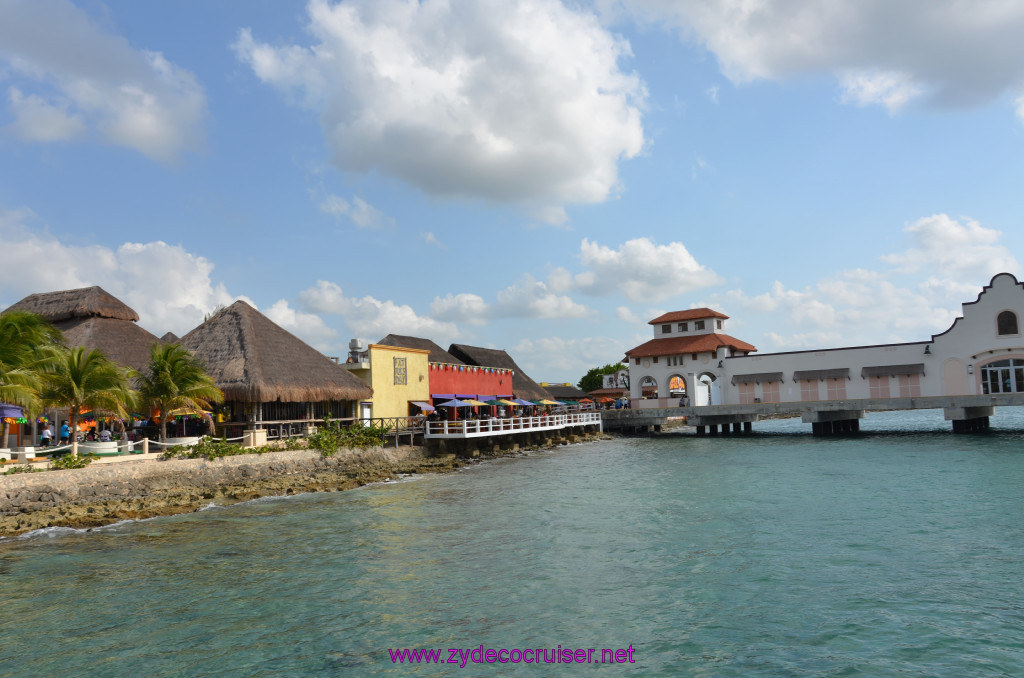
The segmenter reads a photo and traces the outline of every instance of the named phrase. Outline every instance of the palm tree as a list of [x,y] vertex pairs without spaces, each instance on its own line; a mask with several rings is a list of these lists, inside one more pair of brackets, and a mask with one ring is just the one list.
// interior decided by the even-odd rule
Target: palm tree
[[[13,310],[0,314],[0,401],[23,407],[33,416],[41,404],[42,374],[52,363],[56,355],[55,347],[63,342],[63,335],[39,315],[22,310]],[[0,432],[0,441],[6,442],[10,424],[4,422]]]
[[74,436],[80,413],[87,410],[97,410],[107,412],[121,418],[127,417],[128,409],[134,407],[138,394],[128,385],[135,374],[133,370],[119,366],[98,350],[77,347],[69,349],[60,349],[51,371],[44,376],[45,387],[43,393],[44,400],[56,406],[68,408],[69,412],[70,428]]
[[207,373],[202,362],[179,344],[168,344],[158,343],[153,346],[149,363],[144,371],[138,378],[139,390],[142,403],[160,411],[161,441],[167,438],[167,421],[172,411],[181,409],[194,410],[209,410],[212,403],[221,403],[225,396]]

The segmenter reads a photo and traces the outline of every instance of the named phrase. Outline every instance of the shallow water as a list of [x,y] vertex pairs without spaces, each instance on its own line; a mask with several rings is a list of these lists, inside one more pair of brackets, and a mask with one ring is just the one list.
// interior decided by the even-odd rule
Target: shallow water
[[[796,420],[758,424],[753,437],[620,439],[483,463],[457,473],[336,493],[267,500],[84,532],[53,530],[0,544],[0,675],[550,675],[555,673],[686,676],[1011,676],[1024,674],[1024,421],[1012,412],[994,418],[991,435],[952,435],[936,413],[873,414],[855,438],[818,439]],[[477,648],[634,648],[634,664],[496,664],[394,665],[388,648]]]

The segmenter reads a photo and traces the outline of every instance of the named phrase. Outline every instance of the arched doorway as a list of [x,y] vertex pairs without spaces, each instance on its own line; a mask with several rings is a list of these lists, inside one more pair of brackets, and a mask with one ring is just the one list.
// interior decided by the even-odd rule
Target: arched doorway
[[721,404],[722,400],[721,396],[720,383],[716,375],[710,372],[706,372],[699,375],[697,379],[698,383],[692,395],[693,405],[706,405]]
[[641,379],[639,384],[640,392],[640,398],[658,398],[658,382],[651,376],[646,376]]

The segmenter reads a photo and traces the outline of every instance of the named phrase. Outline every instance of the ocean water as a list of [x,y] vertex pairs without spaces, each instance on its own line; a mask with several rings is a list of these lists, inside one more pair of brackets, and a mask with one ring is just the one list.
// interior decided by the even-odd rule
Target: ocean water
[[[872,414],[857,437],[817,439],[794,420],[758,424],[750,437],[617,439],[481,463],[457,473],[371,486],[348,492],[274,499],[86,531],[52,530],[0,543],[0,675],[182,676],[577,675],[704,676],[1021,676],[1024,664],[1024,417],[1011,411],[996,417],[989,435],[952,435],[936,413]],[[633,663],[525,663],[523,649],[547,648],[547,658],[565,658],[564,649],[631,649]],[[415,649],[464,649],[467,663],[394,663],[388,650]],[[491,649],[519,650],[520,662],[473,662],[469,649]]]

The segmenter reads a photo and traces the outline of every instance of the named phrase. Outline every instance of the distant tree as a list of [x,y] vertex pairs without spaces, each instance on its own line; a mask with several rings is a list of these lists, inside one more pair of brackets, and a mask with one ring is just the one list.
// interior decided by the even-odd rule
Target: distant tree
[[577,384],[578,388],[586,392],[590,392],[601,388],[603,383],[602,375],[613,374],[629,366],[622,363],[614,363],[599,367],[593,368],[584,375]]
[[43,398],[45,402],[69,410],[69,423],[73,436],[82,412],[90,410],[104,412],[119,418],[127,418],[128,408],[134,408],[138,394],[129,386],[134,370],[120,366],[109,359],[100,350],[77,347],[68,349],[63,347],[57,350],[57,357],[50,370],[43,378],[44,383]]
[[160,411],[161,441],[167,438],[167,422],[173,411],[182,409],[197,411],[211,409],[211,403],[223,401],[224,395],[206,371],[202,362],[179,344],[169,344],[157,343],[152,347],[150,361],[138,379],[139,389],[142,403]]

